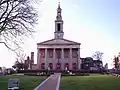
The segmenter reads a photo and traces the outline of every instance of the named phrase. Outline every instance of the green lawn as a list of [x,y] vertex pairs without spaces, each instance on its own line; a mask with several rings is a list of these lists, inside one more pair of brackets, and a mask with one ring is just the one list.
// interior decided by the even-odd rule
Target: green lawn
[[[60,90],[119,90],[120,88],[120,78],[117,78],[113,76],[103,75],[92,75],[90,76],[63,76],[61,77],[61,81]],[[9,78],[13,78],[20,79],[20,90],[32,90],[40,83],[46,78],[42,76],[0,76],[0,90],[7,90],[8,80]]]
[[60,90],[120,90],[120,78],[117,78],[113,76],[103,75],[94,75],[90,76],[76,76],[62,77],[61,80]]
[[20,90],[33,90],[39,83],[43,81],[45,77],[41,76],[0,76],[0,90],[7,90],[8,84],[8,79],[11,78],[9,79],[15,78],[16,79],[20,79]]

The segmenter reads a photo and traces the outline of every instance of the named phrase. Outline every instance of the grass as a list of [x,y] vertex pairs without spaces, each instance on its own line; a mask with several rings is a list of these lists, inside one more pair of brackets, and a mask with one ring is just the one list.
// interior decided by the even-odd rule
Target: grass
[[20,90],[33,90],[37,85],[43,81],[45,77],[39,76],[0,76],[0,90],[7,90],[8,86],[8,79],[13,79],[13,78],[21,80],[20,81]]
[[101,75],[93,75],[91,76],[74,76],[62,77],[61,80],[60,90],[119,90],[120,88],[120,78],[114,77],[115,76]]
[[[97,75],[85,76],[62,76],[61,79],[60,90],[119,90],[120,88],[120,78],[114,77],[115,76],[103,75],[99,75],[95,74]],[[20,90],[32,90],[40,83],[46,78],[42,76],[24,76],[20,75],[22,76],[0,76],[0,90],[7,90],[8,80],[8,79],[15,78],[20,79]]]

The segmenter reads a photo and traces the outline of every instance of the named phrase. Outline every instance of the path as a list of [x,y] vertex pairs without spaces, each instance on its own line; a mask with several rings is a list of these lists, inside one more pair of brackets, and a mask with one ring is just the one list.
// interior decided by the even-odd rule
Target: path
[[54,74],[49,77],[38,86],[33,90],[59,90],[60,79],[61,75],[60,73],[56,73]]

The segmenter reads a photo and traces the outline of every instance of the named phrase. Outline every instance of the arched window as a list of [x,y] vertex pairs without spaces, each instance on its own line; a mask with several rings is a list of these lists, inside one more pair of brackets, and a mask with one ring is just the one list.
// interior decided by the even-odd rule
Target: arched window
[[61,69],[61,64],[59,63],[57,63],[56,67],[58,70]]
[[59,22],[57,25],[58,32],[59,30],[60,32],[60,27],[61,27]]
[[68,70],[69,70],[69,64],[67,63],[65,63],[64,68]]
[[50,70],[54,69],[53,68],[53,64],[51,63],[49,63]]
[[41,69],[45,69],[45,63],[41,63]]
[[76,63],[73,63],[72,66],[73,70],[76,70],[77,68],[77,67]]

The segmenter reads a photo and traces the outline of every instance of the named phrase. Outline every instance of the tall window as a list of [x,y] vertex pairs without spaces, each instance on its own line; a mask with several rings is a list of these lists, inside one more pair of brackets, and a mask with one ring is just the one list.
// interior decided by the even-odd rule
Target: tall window
[[43,58],[45,57],[45,50],[40,50],[40,57]]
[[60,23],[58,23],[57,26],[58,31],[60,31]]
[[72,54],[72,58],[77,58],[78,54],[77,55],[77,50],[73,50]]
[[57,50],[56,51],[56,58],[59,59],[61,58],[61,50],[59,49]]
[[69,51],[70,50],[66,49],[64,51],[64,58],[69,58]]
[[48,50],[48,56],[49,58],[53,58],[53,50],[49,49],[51,50]]

